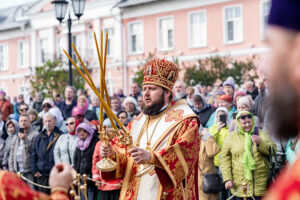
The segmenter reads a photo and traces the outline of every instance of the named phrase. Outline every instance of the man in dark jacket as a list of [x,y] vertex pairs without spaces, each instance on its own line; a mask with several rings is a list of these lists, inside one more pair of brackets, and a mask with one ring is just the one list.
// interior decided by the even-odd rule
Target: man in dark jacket
[[210,105],[206,103],[205,98],[201,95],[196,95],[193,97],[194,107],[193,105],[193,110],[195,113],[199,118],[202,126],[205,127],[207,122],[209,119],[211,115],[216,109],[211,107]]
[[[55,125],[56,123],[56,119],[54,115],[48,112],[43,117],[43,122],[45,129],[35,138],[34,143],[32,148],[31,167],[33,173],[37,183],[43,185],[48,186],[48,183],[50,172],[55,163],[54,158],[53,152],[55,144],[60,135],[63,134]],[[50,194],[50,189],[38,188],[38,190],[45,193]]]
[[67,86],[65,90],[65,98],[66,98],[60,105],[60,109],[64,118],[65,119],[66,119],[72,116],[72,110],[76,105],[77,103],[75,99],[76,91],[76,89],[75,88],[71,86]]

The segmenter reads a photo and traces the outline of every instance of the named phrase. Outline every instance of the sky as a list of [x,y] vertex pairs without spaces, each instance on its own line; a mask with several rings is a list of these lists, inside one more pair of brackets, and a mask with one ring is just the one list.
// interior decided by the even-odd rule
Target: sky
[[14,6],[27,3],[30,2],[35,1],[37,0],[0,0],[0,8],[2,8]]

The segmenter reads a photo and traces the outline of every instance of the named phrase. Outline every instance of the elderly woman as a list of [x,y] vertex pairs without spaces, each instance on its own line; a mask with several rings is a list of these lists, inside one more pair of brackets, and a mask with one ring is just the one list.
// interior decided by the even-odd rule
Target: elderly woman
[[41,118],[42,118],[44,114],[48,112],[50,109],[55,107],[55,105],[52,99],[50,98],[45,98],[42,104],[42,111],[37,115]]
[[216,173],[216,169],[214,166],[214,157],[220,150],[220,149],[213,137],[208,131],[206,128],[201,132],[201,143],[199,153],[199,164],[198,181],[199,195],[199,199],[204,200],[215,200],[219,199],[219,195],[217,194],[208,194],[203,192],[203,175],[209,173]]
[[226,189],[231,189],[232,193],[236,194],[234,200],[243,200],[243,193],[240,189],[243,183],[246,183],[249,189],[248,192],[247,197],[254,196],[255,200],[260,200],[264,194],[267,188],[267,182],[269,171],[269,161],[268,157],[269,153],[269,147],[276,149],[276,146],[269,137],[267,133],[255,127],[254,115],[247,111],[242,111],[238,113],[236,118],[237,128],[234,132],[229,133],[224,142],[221,154],[221,160],[220,165]]
[[140,111],[136,108],[138,108],[138,104],[134,97],[128,96],[130,97],[128,97],[124,100],[123,105],[125,109],[130,115],[131,119],[132,119],[136,116],[140,114]]
[[[247,96],[240,97],[237,102],[237,110],[238,112],[243,111],[250,111],[250,110],[254,103],[251,97],[252,96],[247,95]],[[229,127],[229,132],[231,132],[235,130],[236,128],[236,121],[237,120],[233,119],[230,124]],[[256,126],[259,127],[260,124],[259,119],[257,116],[254,116]]]
[[6,139],[4,149],[4,155],[2,163],[3,169],[8,169],[8,160],[10,153],[11,145],[13,137],[17,135],[19,131],[19,126],[17,121],[12,119],[11,119],[7,121],[5,125],[8,135],[8,137]]
[[55,164],[63,163],[67,163],[71,165],[74,163],[74,156],[76,148],[77,142],[77,137],[75,133],[76,128],[79,124],[77,120],[73,117],[71,117],[66,120],[66,125],[68,134],[64,134],[59,137],[54,148],[54,156]]
[[[92,165],[93,155],[96,144],[99,140],[97,136],[93,134],[94,130],[88,123],[84,122],[80,124],[79,124],[77,128],[76,129],[76,134],[78,137],[77,146],[75,151],[74,160],[74,164],[73,166],[77,173],[82,174],[87,174],[88,177],[92,177]],[[88,181],[87,190],[88,199],[91,200],[95,199],[96,192],[96,188],[94,183],[90,181]],[[83,195],[81,198],[84,199]]]

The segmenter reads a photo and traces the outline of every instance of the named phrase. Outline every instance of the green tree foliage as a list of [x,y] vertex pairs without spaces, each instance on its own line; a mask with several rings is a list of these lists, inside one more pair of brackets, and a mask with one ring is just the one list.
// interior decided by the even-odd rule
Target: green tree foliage
[[186,67],[186,71],[184,77],[184,81],[189,85],[195,85],[199,83],[203,85],[212,85],[218,80],[225,81],[229,76],[233,77],[237,85],[243,84],[242,83],[247,80],[253,80],[257,78],[256,68],[252,60],[248,60],[244,61],[240,60],[233,60],[232,58],[224,57],[210,57],[210,58],[198,61],[197,65],[190,68]]
[[[65,88],[68,84],[68,69],[64,69],[62,66],[62,62],[59,60],[53,62],[49,61],[48,60],[45,64],[45,65],[34,68],[31,68],[30,82],[33,90],[33,93],[39,92],[45,97],[53,97],[51,96],[55,93],[61,94],[64,94],[64,90]],[[83,79],[77,71],[76,69],[72,69],[73,75],[72,73],[73,81],[73,86],[78,89],[83,89],[84,87],[84,81]]]

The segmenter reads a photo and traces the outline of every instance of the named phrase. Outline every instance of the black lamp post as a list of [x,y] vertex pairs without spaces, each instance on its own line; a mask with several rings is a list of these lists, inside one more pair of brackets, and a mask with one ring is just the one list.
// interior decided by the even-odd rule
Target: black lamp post
[[[61,23],[65,16],[68,5],[68,1],[64,0],[55,0],[51,3],[54,4],[55,9],[55,13],[57,20]],[[71,0],[72,2],[73,10],[76,17],[77,15],[78,21],[80,18],[83,14],[83,12],[85,4],[85,0]],[[71,58],[72,58],[72,36],[71,32],[72,20],[69,13],[68,21],[67,19],[68,33],[68,52]],[[69,78],[69,85],[72,86],[72,64],[70,60],[69,61],[69,74],[68,72]]]

